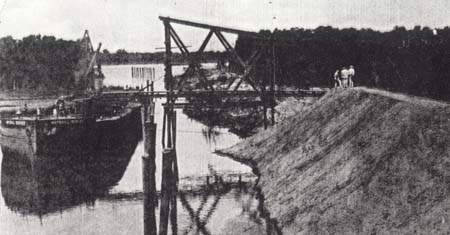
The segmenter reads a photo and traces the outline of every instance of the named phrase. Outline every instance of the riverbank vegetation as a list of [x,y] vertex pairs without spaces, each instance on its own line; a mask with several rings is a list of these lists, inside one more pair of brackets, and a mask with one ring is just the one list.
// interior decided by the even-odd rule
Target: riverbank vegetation
[[[356,69],[356,86],[368,86],[450,101],[450,28],[438,29],[417,26],[410,30],[403,27],[396,27],[388,32],[381,32],[368,29],[340,29],[329,27],[319,27],[315,29],[309,29],[293,28],[288,30],[262,31],[258,34],[266,38],[275,37],[275,44],[277,84],[304,88],[318,86],[332,87],[333,83],[333,75],[335,71],[345,66],[354,65]],[[256,47],[262,42],[252,38],[239,37],[236,44],[236,50],[241,57],[248,58]],[[267,69],[259,68],[267,74]]]
[[5,37],[0,39],[0,89],[4,91],[18,90],[25,91],[32,93],[56,93],[64,91],[68,91],[75,88],[75,76],[74,71],[78,69],[78,62],[83,55],[79,41],[57,39],[52,36],[31,35],[19,40],[14,39],[11,37]]

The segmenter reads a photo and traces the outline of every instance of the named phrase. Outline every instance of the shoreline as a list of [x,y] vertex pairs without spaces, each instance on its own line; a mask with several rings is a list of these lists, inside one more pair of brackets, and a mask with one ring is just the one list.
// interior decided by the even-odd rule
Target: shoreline
[[447,234],[450,230],[445,222],[432,227],[436,219],[444,221],[442,211],[450,210],[450,206],[445,206],[450,200],[447,196],[450,190],[442,190],[448,182],[450,167],[441,163],[450,160],[450,147],[447,143],[450,139],[450,112],[449,105],[442,102],[411,96],[364,88],[355,88],[346,90],[336,89],[331,91],[308,108],[295,113],[276,126],[260,132],[229,148],[215,151],[218,155],[229,158],[251,167],[253,172],[258,175],[257,185],[261,188],[268,214],[276,218],[278,226],[284,234],[394,234],[410,234],[415,231],[422,234]]
[[245,159],[234,156],[234,155],[223,152],[221,150],[217,150],[213,152],[219,156],[228,158],[232,160],[248,166],[252,169],[252,172],[257,178],[253,186],[253,189],[256,193],[256,197],[259,202],[258,207],[258,212],[260,213],[260,217],[265,219],[270,231],[269,235],[282,235],[282,229],[280,228],[278,220],[276,218],[272,218],[270,212],[265,205],[265,201],[266,199],[262,191],[262,189],[259,185],[261,174],[257,166],[256,162],[251,159]]

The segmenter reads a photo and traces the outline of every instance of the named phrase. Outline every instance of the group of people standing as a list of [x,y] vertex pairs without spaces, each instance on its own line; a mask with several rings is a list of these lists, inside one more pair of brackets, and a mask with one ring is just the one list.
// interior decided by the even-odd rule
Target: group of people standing
[[355,74],[355,70],[353,65],[351,65],[347,68],[348,67],[344,67],[340,70],[336,70],[334,74],[334,87],[344,87],[342,88],[354,87],[354,82],[353,82]]

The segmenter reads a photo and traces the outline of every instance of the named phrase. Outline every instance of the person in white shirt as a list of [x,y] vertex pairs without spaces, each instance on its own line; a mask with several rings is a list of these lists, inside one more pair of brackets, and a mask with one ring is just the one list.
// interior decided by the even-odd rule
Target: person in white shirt
[[341,71],[341,75],[342,83],[343,87],[346,88],[348,87],[348,71],[346,67],[343,67]]
[[335,87],[340,87],[342,86],[341,81],[339,75],[339,70],[336,70],[334,74],[334,87],[337,88]]
[[355,75],[355,71],[353,65],[350,65],[350,67],[348,71],[348,75],[349,87],[354,87],[353,79]]

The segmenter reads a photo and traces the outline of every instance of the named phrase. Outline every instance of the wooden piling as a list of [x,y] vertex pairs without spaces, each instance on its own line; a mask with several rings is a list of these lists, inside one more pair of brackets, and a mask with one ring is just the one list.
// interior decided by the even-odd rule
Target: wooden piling
[[154,165],[154,161],[151,160],[149,156],[142,156],[143,174],[143,180],[144,202],[144,235],[157,235],[156,218],[155,214],[156,204],[156,191],[154,188],[154,180],[156,167]]
[[173,162],[173,173],[176,181],[176,185],[178,183],[179,179],[178,164],[176,150],[176,141],[177,133],[176,135],[177,123],[177,115],[176,111],[173,111],[172,114],[172,124],[173,142],[173,146],[172,146],[175,151]]
[[172,136],[172,145],[173,153],[171,159],[171,166],[172,164],[171,173],[171,191],[170,214],[170,218],[171,224],[172,234],[178,234],[177,215],[177,189],[179,179],[178,170],[177,156],[176,149],[176,120],[177,116],[175,111],[171,108]]
[[[156,144],[156,124],[151,121],[152,117],[151,116],[148,112],[148,107],[142,107],[141,110],[141,122],[143,138],[144,142],[144,149],[145,153],[149,154],[151,150],[153,152]],[[155,154],[151,155],[155,157]]]
[[162,136],[162,147],[164,148],[166,147],[165,142],[166,125],[167,114],[166,111],[166,107],[164,107],[163,118]]
[[172,177],[172,185],[171,183],[172,188],[171,192],[170,209],[170,218],[172,234],[178,234],[177,214],[177,185],[176,178],[174,177]]
[[172,142],[173,138],[172,131],[173,131],[172,126],[173,120],[173,109],[172,111],[171,107],[168,106],[164,108],[167,113],[167,147],[169,148],[173,148]]
[[152,123],[156,122],[155,121],[155,102],[153,101],[151,101],[149,105],[148,112],[148,121]]
[[175,153],[174,149],[171,148],[163,150],[162,163],[162,170],[161,193],[160,214],[159,235],[167,235],[170,210],[170,204],[172,195],[173,187],[171,185],[173,181],[172,176],[172,161],[174,153]]
[[145,136],[144,125],[146,121],[147,123],[148,117],[148,106],[145,101],[141,99],[142,106],[141,107],[141,121],[143,137]]
[[157,124],[147,121],[148,116],[146,115],[148,107],[141,107],[141,116],[144,145],[144,155],[142,158],[143,182],[144,202],[144,234],[155,235],[157,234],[156,220],[155,211],[157,202],[155,177],[156,169],[155,157],[156,155],[156,138]]
[[172,112],[170,113],[172,113],[171,117],[172,121],[172,130],[173,138],[172,136],[173,142],[172,140],[174,150],[176,147],[176,131],[177,127],[176,122],[177,124],[176,118],[177,120],[177,115],[176,111],[172,110]]

